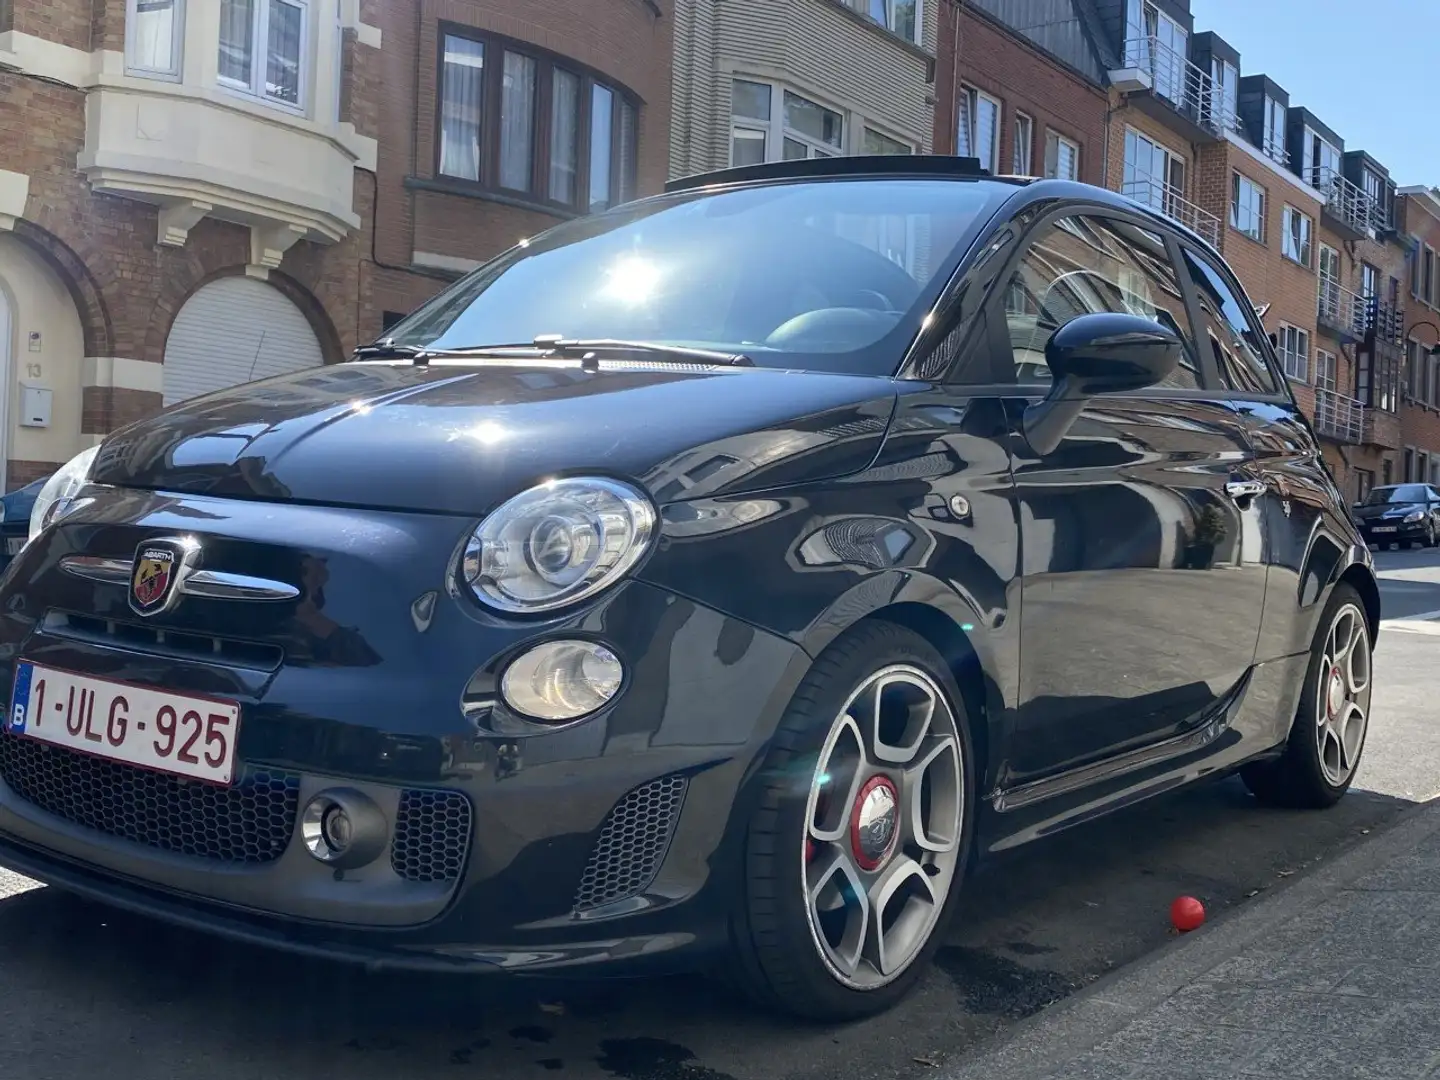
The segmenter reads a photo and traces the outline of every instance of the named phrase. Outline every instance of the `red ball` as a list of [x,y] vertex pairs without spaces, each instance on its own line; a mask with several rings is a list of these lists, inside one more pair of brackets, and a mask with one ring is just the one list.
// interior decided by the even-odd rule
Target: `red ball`
[[1205,922],[1205,909],[1199,900],[1190,896],[1180,896],[1171,904],[1170,915],[1172,923],[1178,931],[1187,932],[1197,929]]

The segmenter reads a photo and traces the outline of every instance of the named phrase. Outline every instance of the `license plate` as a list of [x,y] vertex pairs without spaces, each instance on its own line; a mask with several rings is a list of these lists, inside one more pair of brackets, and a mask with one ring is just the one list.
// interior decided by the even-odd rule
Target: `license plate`
[[156,690],[77,674],[20,660],[17,664],[7,731],[122,762],[205,781],[228,785],[233,779],[240,707],[235,703]]
[[11,537],[6,539],[6,553],[11,556],[18,555],[25,545],[27,537]]
[[1372,532],[1379,533],[1391,533],[1396,532],[1398,527],[1394,526],[1376,526],[1372,528]]

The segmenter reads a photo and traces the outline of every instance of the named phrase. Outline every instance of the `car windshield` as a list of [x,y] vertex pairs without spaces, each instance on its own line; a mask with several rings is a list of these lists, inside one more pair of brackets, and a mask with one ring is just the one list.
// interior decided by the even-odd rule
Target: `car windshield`
[[568,339],[623,339],[747,354],[757,365],[847,373],[890,374],[973,237],[1014,188],[987,180],[868,178],[767,184],[716,192],[699,191],[642,202],[559,226],[482,266],[394,327],[389,338],[394,345],[442,348],[533,342],[540,335],[558,334]]
[[1413,484],[1407,484],[1391,487],[1374,488],[1370,491],[1365,501],[1365,505],[1423,503],[1427,502],[1427,490],[1423,485]]

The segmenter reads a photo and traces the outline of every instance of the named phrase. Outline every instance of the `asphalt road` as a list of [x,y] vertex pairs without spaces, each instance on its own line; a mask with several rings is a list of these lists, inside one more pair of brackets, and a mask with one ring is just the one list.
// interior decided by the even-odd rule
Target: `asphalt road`
[[1432,704],[1440,688],[1440,551],[1380,554],[1386,614],[1399,620],[1382,630],[1376,663],[1377,692],[1366,756],[1353,793],[1332,812],[1302,814],[1262,810],[1234,779],[1158,801],[1127,814],[1029,847],[975,877],[937,965],[904,1009],[844,1029],[795,1026],[758,1013],[717,986],[689,978],[600,988],[537,989],[448,978],[384,976],[242,948],[111,912],[0,872],[0,1074],[10,1080],[100,1075],[110,1080],[204,1077],[208,1080],[487,1076],[491,1080],[552,1076],[565,1080],[812,1080],[921,1077],[992,1033],[1166,942],[1168,904],[1180,892],[1200,896],[1214,914],[1238,904],[1363,838],[1411,804],[1440,792],[1440,730]]

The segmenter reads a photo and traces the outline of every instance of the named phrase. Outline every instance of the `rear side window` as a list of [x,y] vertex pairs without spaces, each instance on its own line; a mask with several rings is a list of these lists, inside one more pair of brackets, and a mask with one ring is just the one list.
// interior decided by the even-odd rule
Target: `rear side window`
[[1161,386],[1191,390],[1199,387],[1195,348],[1179,282],[1162,237],[1123,221],[1077,214],[1041,227],[1010,278],[1004,299],[1005,315],[1013,356],[1015,381],[1022,384],[1045,384],[1052,380],[1044,352],[1049,339],[1064,323],[1084,314],[1111,312],[1133,314],[1162,323],[1177,333],[1185,344],[1185,355]]
[[1200,333],[1209,339],[1224,388],[1239,392],[1262,394],[1278,394],[1280,385],[1265,358],[1264,350],[1245,311],[1243,303],[1227,285],[1217,270],[1186,248],[1184,257],[1197,294],[1201,315]]

